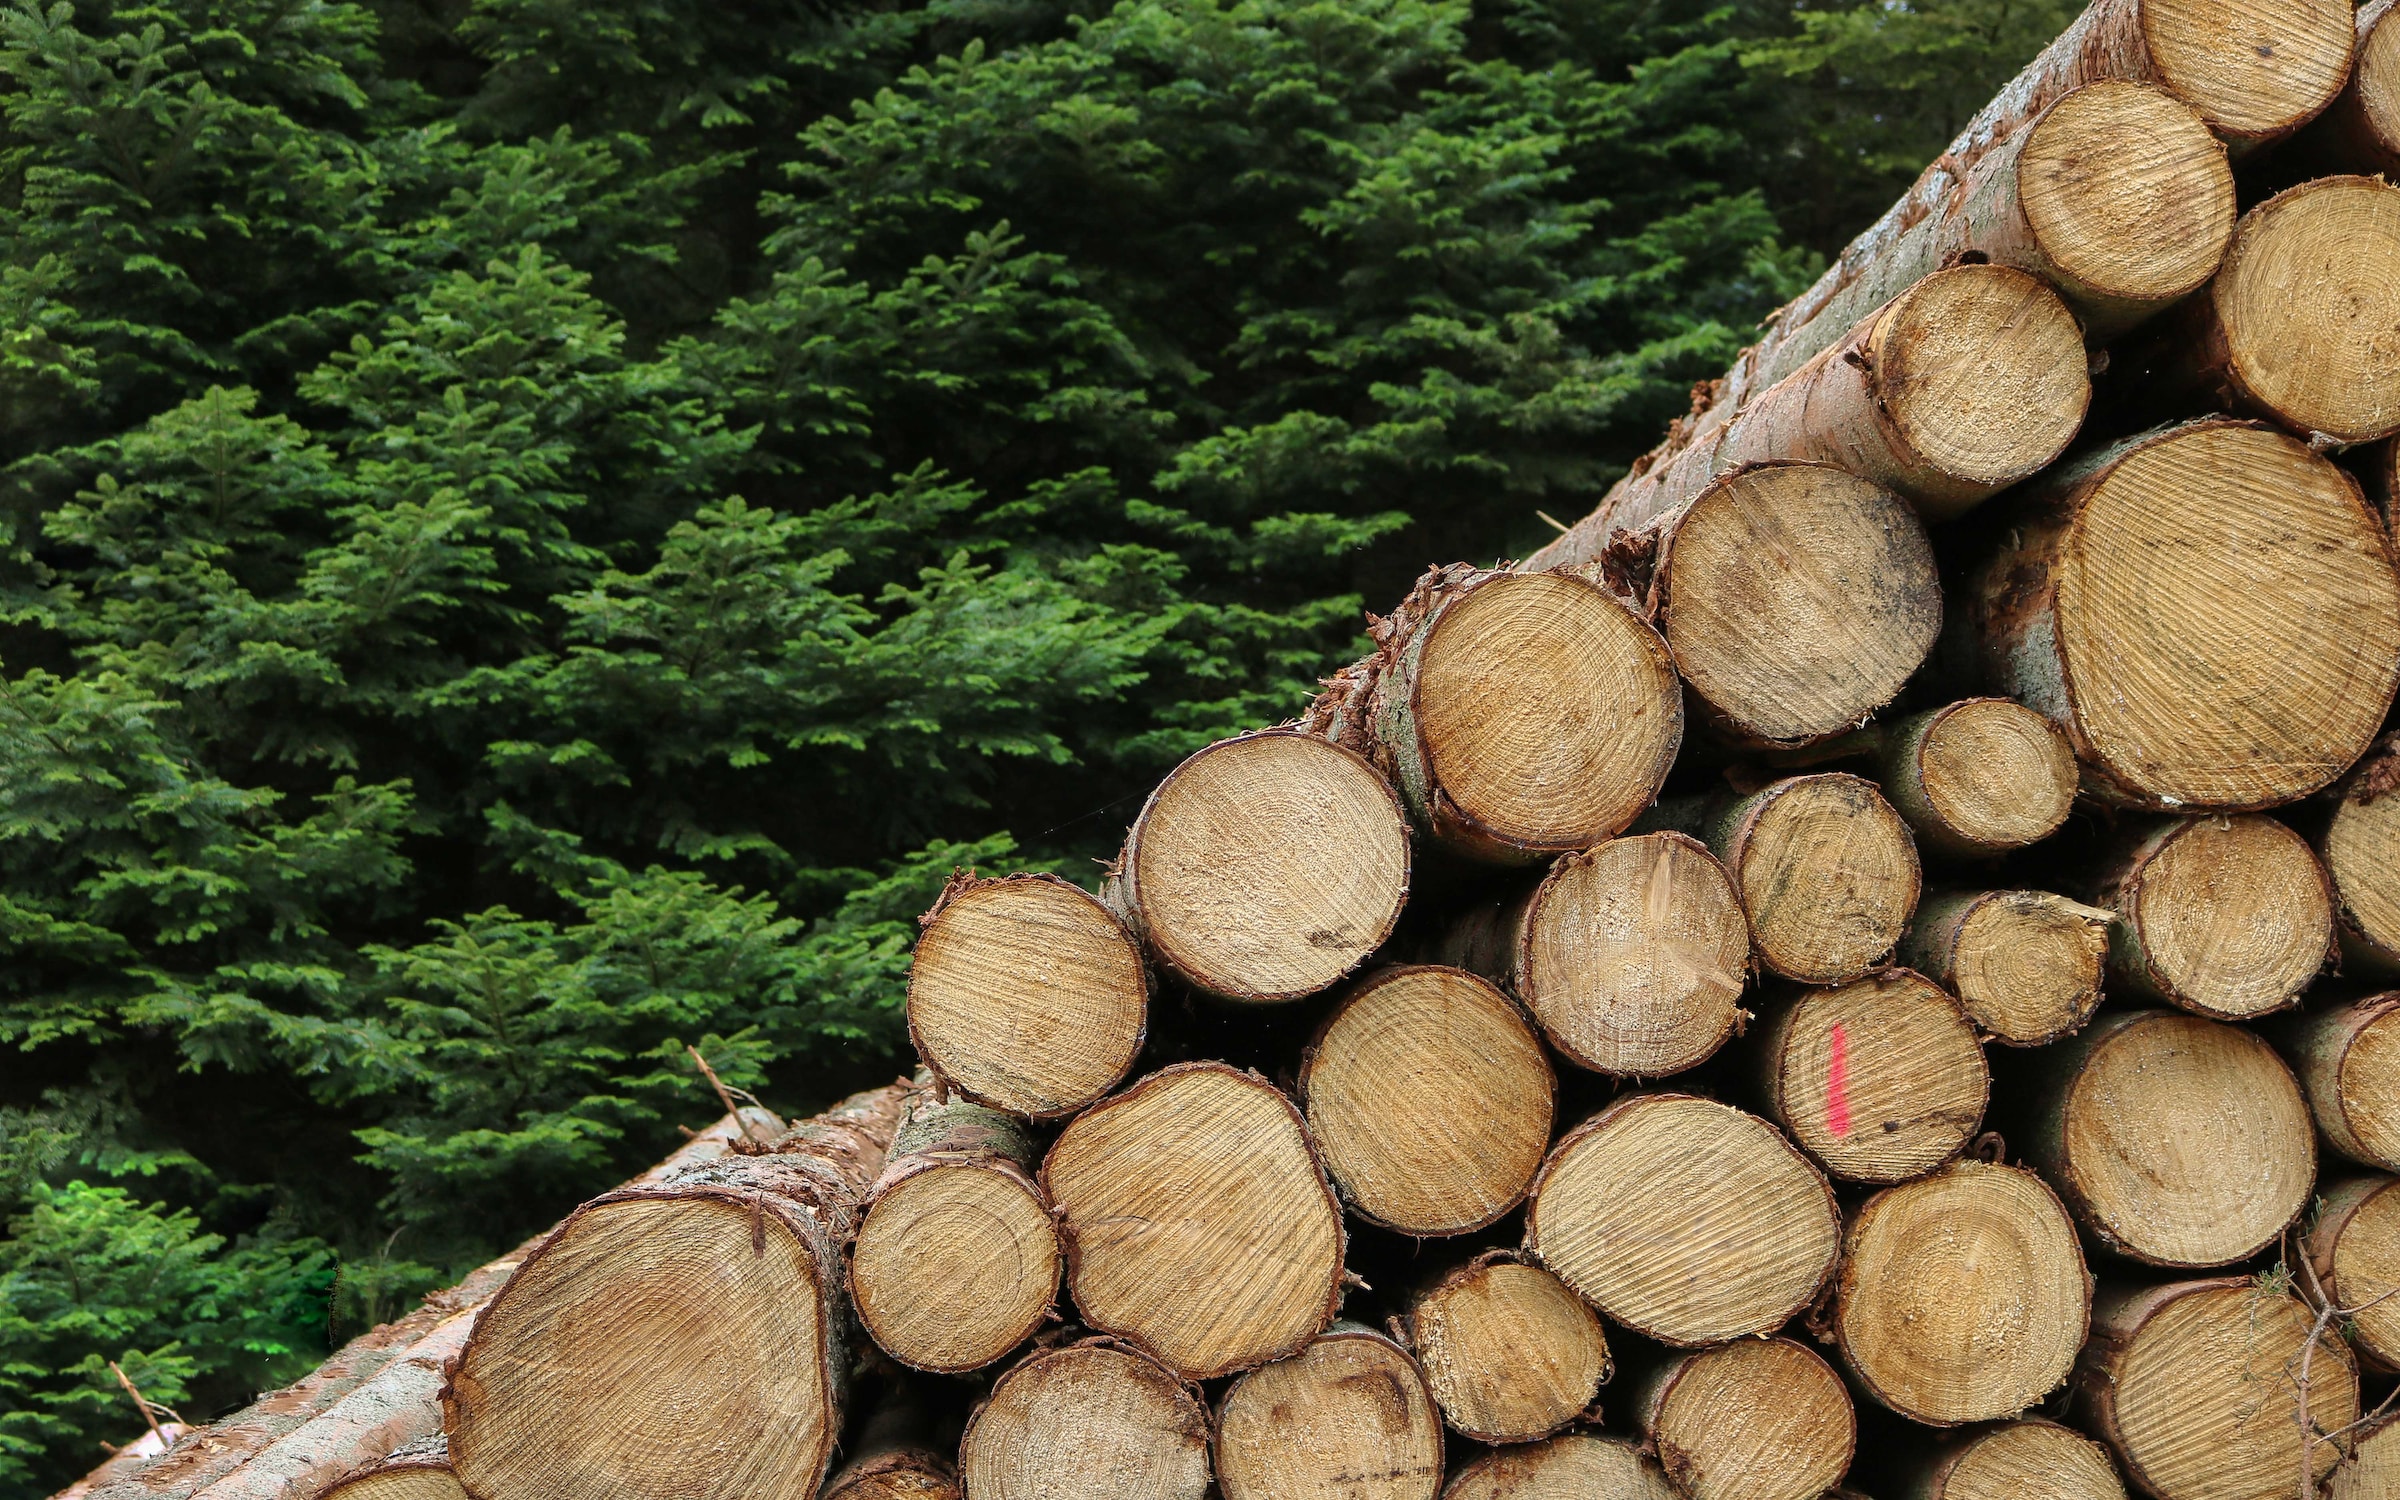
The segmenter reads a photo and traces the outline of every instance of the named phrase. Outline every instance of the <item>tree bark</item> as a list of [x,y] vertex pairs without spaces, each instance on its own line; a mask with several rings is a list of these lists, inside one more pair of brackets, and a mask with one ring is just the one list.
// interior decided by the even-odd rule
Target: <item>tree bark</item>
[[1636,1422],[1678,1494],[1690,1500],[1815,1500],[1836,1486],[1848,1470],[1858,1437],[1855,1409],[1841,1378],[1815,1352],[1789,1338],[1742,1341],[1671,1359],[1651,1372],[1636,1390]]
[[879,1172],[909,1088],[896,1085],[857,1095],[761,1146],[689,1163],[652,1181],[609,1193],[579,1208],[518,1266],[463,1345],[443,1395],[444,1423],[459,1479],[481,1500],[776,1500],[813,1500],[840,1434],[850,1360],[850,1322],[840,1263],[865,1193]]
[[1807,989],[1785,995],[1768,1009],[1755,1056],[1770,1116],[1833,1177],[1853,1183],[1892,1184],[1931,1172],[1962,1150],[1981,1127],[1992,1083],[1980,1042],[1958,1001],[1919,974],[1894,968],[1831,989]]
[[2003,1423],[1945,1443],[1906,1473],[1897,1500],[2020,1500],[2032,1494],[2046,1500],[2125,1500],[2124,1486],[2105,1447],[2081,1433],[2045,1418],[2024,1418]]
[[928,1092],[913,1097],[899,1122],[884,1169],[867,1196],[849,1263],[849,1284],[861,1325],[879,1347],[905,1367],[950,1375],[979,1369],[1007,1355],[1054,1317],[1062,1257],[1048,1202],[1031,1174],[1035,1150],[1029,1134],[1006,1115],[960,1099],[942,1104]]
[[1409,1298],[1404,1325],[1433,1395],[1449,1425],[1466,1436],[1487,1443],[1529,1442],[1549,1437],[1596,1408],[1599,1392],[1613,1370],[1608,1345],[1598,1317],[1555,1275],[1507,1250],[1482,1253],[1432,1278]]
[[1539,1443],[1503,1448],[1482,1456],[1458,1473],[1444,1493],[1443,1500],[1580,1500],[1602,1495],[1612,1500],[1676,1500],[1676,1495],[1658,1465],[1629,1440],[1590,1432],[1570,1432]]
[[2384,740],[2339,785],[2331,813],[2317,844],[2335,892],[2340,941],[2346,969],[2369,974],[2400,975],[2400,794],[2400,736]]
[[2388,710],[2400,670],[2400,588],[2385,535],[2348,476],[2295,439],[2256,424],[2209,419],[2132,438],[2056,469],[2019,503],[2007,541],[1974,576],[1965,612],[1977,663],[1991,688],[2041,711],[2068,732],[2088,791],[2108,802],[2160,811],[2250,811],[2291,802],[2329,784],[2363,754]]
[[1421,1369],[1400,1345],[1360,1324],[1340,1321],[1297,1355],[1238,1377],[1226,1392],[1216,1413],[1215,1463],[1225,1500],[1433,1500],[1441,1488],[1443,1464],[1441,1418]]
[[1920,846],[1960,859],[1993,858],[2046,839],[2064,825],[2079,785],[2074,749],[2058,726],[2034,710],[2006,698],[1974,698],[1896,720],[1878,735],[1878,778],[1888,799],[1910,826]]
[[963,871],[953,877],[925,917],[909,974],[908,1017],[911,1041],[940,1086],[994,1109],[1036,1120],[1062,1118],[1085,1108],[1123,1080],[1145,1041],[1150,982],[1139,943],[1105,905],[1065,880],[1044,873],[983,880]]
[[1654,818],[1662,824],[1690,820],[1731,877],[1750,921],[1754,951],[1767,969],[1803,983],[1836,984],[1862,977],[1889,959],[1907,926],[1920,894],[1922,870],[1907,826],[1871,782],[1839,772],[1785,778],[1746,797],[1704,805],[1662,804]]
[[1285,1002],[1322,991],[1353,970],[1388,937],[1408,893],[1411,842],[1405,813],[1390,784],[1364,757],[1313,735],[1271,729],[1217,742],[1184,761],[1154,790],[1134,822],[1103,895],[1162,966],[1203,992],[1242,1002]]
[[1486,1227],[1520,1203],[1548,1148],[1557,1082],[1533,1028],[1515,1003],[1481,978],[1455,968],[1406,966],[1380,970],[1361,981],[1322,1025],[1300,1061],[1299,1092],[1325,1167],[1353,1210],[1372,1223],[1414,1236],[1451,1236]]
[[2333,1149],[2351,1160],[2382,1171],[2400,1171],[2400,991],[2388,991],[2317,1010],[2279,1023],[2268,1032],[2296,1073],[2319,1128]]
[[2400,1191],[2400,1179],[2380,1173],[2350,1174],[2325,1185],[2301,1250],[2311,1264],[2317,1284],[2333,1306],[2353,1311],[2344,1321],[2350,1342],[2367,1362],[2380,1372],[2400,1371]]
[[1956,995],[1969,1019],[1991,1039],[2007,1047],[2039,1047],[2079,1031],[2099,1006],[2113,912],[2041,891],[1971,891],[1935,894],[1924,900],[1899,950],[1899,960]]
[[2110,969],[2127,991],[2214,1019],[2249,1020],[2294,1006],[2336,952],[2331,882],[2304,839],[2276,820],[2258,814],[2227,817],[2141,819],[2130,826],[2099,871],[2094,900],[2118,914],[2111,931]]
[[1683,741],[1683,704],[1675,666],[1656,630],[1614,593],[1576,572],[1489,572],[1457,564],[1427,571],[1398,609],[1370,626],[1377,653],[1332,679],[1303,725],[1367,756],[1391,775],[1418,826],[1444,847],[1471,859],[1508,865],[1590,846],[1620,833],[1654,799]]
[[447,1441],[438,1434],[401,1447],[383,1459],[340,1480],[322,1493],[321,1500],[471,1500],[449,1465]]
[[960,1448],[959,1473],[967,1492],[981,1500],[1200,1500],[1209,1487],[1209,1419],[1198,1391],[1151,1357],[1113,1340],[1093,1339],[1060,1348],[1033,1351],[1000,1377],[969,1420]]
[[1728,1106],[1688,1095],[1661,1093],[1624,1097],[1561,1139],[1535,1182],[1527,1213],[1526,1250],[1615,1322],[1661,1342],[1688,1349],[1774,1331],[1815,1298],[1831,1273],[1839,1250],[1839,1225],[1831,1189],[1819,1171],[1768,1122]]

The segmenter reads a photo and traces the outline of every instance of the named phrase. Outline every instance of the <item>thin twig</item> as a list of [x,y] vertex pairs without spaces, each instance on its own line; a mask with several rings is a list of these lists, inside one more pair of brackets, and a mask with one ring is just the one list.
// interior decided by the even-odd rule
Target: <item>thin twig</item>
[[1563,535],[1571,531],[1570,527],[1551,516],[1545,511],[1536,508],[1534,513],[1541,520]]
[[[158,1442],[162,1454],[170,1444],[159,1425],[151,1403],[141,1395],[135,1385],[115,1361],[110,1360],[107,1365],[118,1382],[143,1416],[151,1434]],[[169,1409],[168,1414],[181,1424],[181,1417]]]
[[2304,1247],[2293,1247],[2286,1232],[2285,1264],[2298,1266],[2302,1301],[2315,1312],[2308,1336],[2298,1356],[2296,1372],[2286,1363],[2296,1388],[2295,1423],[2301,1434],[2297,1491],[2298,1500],[2316,1500],[2318,1488],[2313,1469],[2313,1451],[2318,1442],[2332,1442],[2390,1408],[2393,1398],[2388,1396],[2375,1412],[2328,1434],[2317,1431],[2310,1405],[2313,1357],[2320,1341],[2338,1320],[2353,1319],[2400,1292],[2397,1285],[2352,1308],[2340,1307],[2325,1289]]
[[727,1113],[733,1117],[745,1140],[762,1145],[767,1144],[752,1133],[751,1124],[743,1114],[731,1092],[705,1058],[694,1046],[687,1044],[687,1052],[701,1073],[716,1092]]

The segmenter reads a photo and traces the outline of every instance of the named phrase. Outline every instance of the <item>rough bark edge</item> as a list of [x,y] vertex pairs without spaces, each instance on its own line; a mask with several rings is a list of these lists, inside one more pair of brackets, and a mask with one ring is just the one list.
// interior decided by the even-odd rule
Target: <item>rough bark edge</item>
[[424,1471],[451,1473],[446,1436],[438,1433],[403,1445],[384,1458],[361,1466],[337,1478],[322,1492],[323,1500],[336,1500],[345,1489],[364,1480],[396,1472]]
[[1798,1014],[1811,999],[1866,984],[1918,981],[1949,1003],[1981,1056],[1984,1037],[1954,993],[1928,976],[1904,965],[1885,964],[1860,977],[1830,985],[1792,984],[1761,1008],[1765,1015],[1754,1063],[1767,1106],[1766,1117],[1828,1177],[1853,1187],[1880,1192],[1929,1177],[1957,1161],[1970,1148],[1991,1113],[1993,1082],[1987,1058],[1983,1070],[1982,1103],[1975,1122],[1937,1162],[1899,1178],[1866,1178],[1836,1169],[1801,1142],[1784,1094],[1785,1064]]
[[[2335,786],[2334,796],[2336,808],[2352,802],[2363,806],[2400,790],[2400,733],[2382,737]],[[2349,966],[2374,974],[2400,976],[2400,951],[2369,936],[2336,882],[2332,887],[2337,938],[2344,961]],[[2330,879],[2332,866],[2327,852],[2331,820],[2329,816],[2326,827],[2311,843]],[[2386,450],[2395,469],[2400,471],[2400,439]]]
[[2108,1444],[2093,1436],[2045,1416],[2025,1415],[1990,1423],[1972,1424],[1944,1443],[1902,1483],[1901,1500],[1947,1500],[1947,1486],[1957,1467],[1984,1442],[1995,1438],[2004,1431],[2022,1427],[2041,1427],[2064,1433],[2094,1449],[2120,1486],[2118,1463]]
[[[2329,1185],[2321,1184],[2317,1205],[2299,1242],[2299,1252],[2306,1257],[2319,1285],[2336,1306],[2358,1306],[2344,1295],[2334,1272],[2338,1244],[2353,1218],[2373,1199],[2400,1184],[2390,1172],[2378,1170],[2346,1175]],[[2362,1337],[2355,1318],[2342,1318],[2337,1325],[2361,1366],[2386,1375],[2400,1370],[2400,1346],[2382,1347]]]
[[[1526,1250],[1498,1247],[1477,1252],[1431,1277],[1407,1295],[1403,1312],[1393,1321],[1406,1336],[1401,1346],[1416,1364],[1415,1351],[1423,1343],[1418,1331],[1419,1307],[1456,1284],[1499,1265],[1519,1265],[1549,1276],[1590,1315],[1602,1338],[1602,1367],[1591,1402],[1549,1429],[1531,1436],[1503,1434],[1465,1426],[1434,1397],[1434,1408],[1442,1424],[1475,1442],[1496,1446],[1511,1446],[1546,1441],[1578,1426],[1601,1421],[1601,1391],[1617,1374],[1616,1355],[1606,1341],[1606,1321],[1599,1310],[1561,1277]],[[1430,1378],[1425,1381],[1431,1396]]]

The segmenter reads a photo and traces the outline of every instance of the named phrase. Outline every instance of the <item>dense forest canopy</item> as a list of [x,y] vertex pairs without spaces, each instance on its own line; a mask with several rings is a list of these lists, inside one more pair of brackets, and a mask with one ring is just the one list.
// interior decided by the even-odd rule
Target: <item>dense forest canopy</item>
[[1214,736],[1289,716],[1426,561],[1516,553],[1590,504],[1707,375],[2073,14],[2066,0],[790,0],[735,6],[668,0],[10,0],[0,36],[0,1218],[0,1494],[44,1494],[136,1426],[106,1360],[194,1420],[220,1412],[649,1161],[712,1112],[683,1049],[787,1108],[896,1067],[911,920],[955,865],[1050,867],[1087,879],[1161,771]]

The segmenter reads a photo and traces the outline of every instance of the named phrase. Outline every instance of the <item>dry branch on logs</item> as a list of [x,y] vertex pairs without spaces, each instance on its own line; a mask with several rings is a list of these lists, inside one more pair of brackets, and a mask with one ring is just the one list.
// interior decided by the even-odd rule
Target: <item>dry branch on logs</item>
[[2369,747],[2400,679],[2400,591],[2385,534],[2349,476],[2293,438],[2258,425],[2213,418],[2134,438],[2064,466],[2031,491],[2006,542],[1977,574],[1966,605],[1982,669],[1995,689],[2045,713],[2066,730],[2083,765],[2086,789],[2114,802],[2157,810],[2251,810],[2287,803],[2331,783]]
[[1990,1093],[1990,1075],[1980,1042],[1958,1002],[1919,974],[1895,968],[1831,989],[1800,990],[1768,1009],[1756,1053],[1770,1115],[1832,1176],[1851,1182],[1888,1185],[1930,1172],[1961,1150],[1980,1128]]
[[1097,1339],[1031,1353],[1001,1376],[969,1420],[961,1444],[958,1471],[966,1492],[980,1500],[1201,1500],[1210,1483],[1208,1414],[1198,1392],[1157,1361],[1108,1339]]
[[1479,1459],[1455,1476],[1441,1500],[1605,1500],[1678,1500],[1659,1466],[1628,1440],[1575,1431],[1534,1444],[1505,1448]]
[[2381,1174],[2357,1174],[2326,1185],[2303,1245],[2318,1284],[2334,1307],[2357,1310],[2346,1320],[2349,1339],[2378,1369],[2400,1371],[2400,1191],[2400,1179]]
[[2378,973],[2400,974],[2400,794],[2400,741],[2385,741],[2343,780],[2318,845],[2336,894],[2341,945],[2347,966]]
[[1904,1487],[1901,1500],[2069,1500],[2125,1500],[2124,1486],[2106,1449],[2083,1434],[2047,1419],[2029,1418],[2000,1424],[1946,1444]]
[[1441,1487],[1443,1448],[1440,1416],[1418,1365],[1397,1344],[1361,1324],[1339,1322],[1297,1355],[1237,1377],[1224,1396],[1217,1411],[1216,1468],[1225,1500],[1432,1500]]
[[2333,893],[2326,872],[2305,841],[2277,820],[2260,815],[2140,820],[2126,830],[2119,848],[2100,868],[2096,900],[2117,912],[2110,957],[2112,973],[2132,993],[2215,1019],[2247,1020],[2293,1006],[2334,954]]
[[437,1435],[400,1448],[382,1460],[339,1481],[324,1491],[319,1500],[471,1500],[449,1465],[446,1439]]
[[2400,1500],[2400,1416],[2387,1416],[2351,1434],[2351,1451],[2334,1470],[2323,1487],[2326,1500]]
[[1638,1399],[1638,1425],[1679,1495],[1691,1500],[1816,1500],[1836,1485],[1847,1471],[1856,1445],[1856,1413],[1842,1380],[1815,1352],[1789,1338],[1741,1341],[1670,1360],[1642,1383]]
[[1526,1249],[1586,1299],[1627,1328],[1673,1346],[1696,1347],[1775,1330],[1814,1299],[1834,1267],[1841,1235],[1832,1194],[1824,1177],[1770,1123],[1728,1106],[1688,1095],[1652,1094],[1624,1098],[1561,1138],[1535,1183],[1527,1214]]
[[1593,1408],[1613,1366],[1602,1326],[1589,1307],[1550,1272],[1503,1250],[1478,1256],[1440,1276],[1409,1299],[1405,1325],[1435,1399],[1451,1427],[1479,1441],[1497,1443],[1533,1441],[1554,1434]]
[[1331,1322],[1341,1302],[1345,1238],[1341,1213],[1298,1109],[1266,1081],[1217,1063],[1186,1063],[1153,1073],[1069,1123],[1044,1160],[1040,1179],[1060,1217],[1074,1302],[1092,1328],[1125,1338],[1188,1378],[1207,1380],[1296,1353]]
[[1236,1001],[1269,1002],[1300,998],[1328,987],[1356,967],[1388,937],[1407,894],[1411,847],[1405,815],[1393,788],[1363,757],[1309,734],[1273,729],[1221,741],[1188,757],[1153,791],[1131,828],[1104,895],[1164,966],[1203,991]]
[[1408,966],[1380,970],[1361,981],[1320,1029],[1301,1060],[1299,1092],[1325,1167],[1353,1209],[1368,1221],[1414,1236],[1455,1235],[1486,1227],[1520,1203],[1549,1146],[1556,1080],[1533,1028],[1515,1004],[1484,980],[1456,968]]
[[2090,1020],[2100,1001],[2112,913],[2051,893],[2035,891],[1942,892],[1924,900],[1898,954],[1901,961],[1956,995],[1970,1020],[1993,1040],[2010,1047],[2040,1046],[2074,1033]]
[[1031,1119],[1057,1118],[1087,1107],[1123,1079],[1143,1045],[1149,985],[1139,945],[1116,917],[1095,898],[1054,875],[1021,875],[993,881],[955,875],[923,922],[909,977],[908,1022],[915,1049],[940,1083],[992,1108]]
[[2070,812],[2079,780],[2072,746],[2055,724],[2031,709],[2007,699],[1977,697],[1901,719],[1879,733],[1879,778],[1888,799],[1914,831],[1919,845],[1958,858],[1988,858],[2038,842],[2056,832]]
[[[1767,968],[1803,983],[1834,984],[1862,977],[1892,955],[1921,894],[1921,870],[1909,829],[1873,784],[1844,772],[1792,777],[1702,814],[1699,821],[1709,846],[1731,877],[1749,919],[1755,952]],[[1661,819],[1680,816],[1680,808],[1661,806]]]

